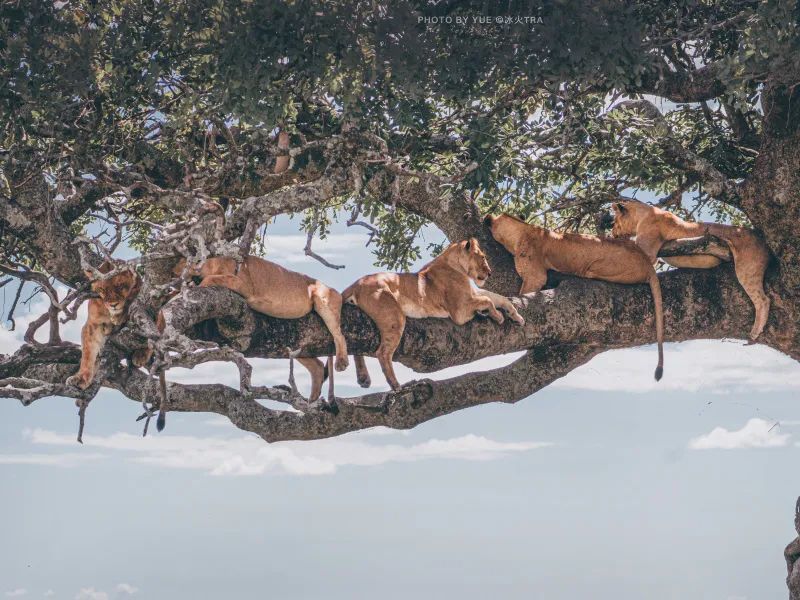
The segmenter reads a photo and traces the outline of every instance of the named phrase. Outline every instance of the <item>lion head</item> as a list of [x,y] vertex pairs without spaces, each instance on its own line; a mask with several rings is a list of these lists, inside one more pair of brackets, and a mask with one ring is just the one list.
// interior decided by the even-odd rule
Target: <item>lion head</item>
[[[650,211],[651,207],[641,202],[633,200],[613,202],[612,206],[613,212],[611,232],[612,236],[616,238],[628,238],[636,235],[639,224],[647,215]],[[604,219],[607,225],[610,219]]]
[[487,214],[484,218],[484,223],[490,228],[493,238],[505,247],[511,254],[516,254],[517,245],[520,239],[524,238],[526,231],[529,227],[527,223],[518,218],[508,214],[493,215]]
[[[140,285],[140,279],[134,270],[128,269],[108,279],[92,279],[95,275],[90,271],[86,271],[86,276],[90,279],[92,291],[96,293],[113,318],[117,318],[125,312],[130,302],[137,295]],[[106,261],[98,269],[102,274],[109,273],[114,267],[113,263]]]
[[450,263],[476,282],[477,286],[483,286],[491,273],[485,254],[480,247],[478,241],[474,238],[470,238],[453,244],[446,251]]

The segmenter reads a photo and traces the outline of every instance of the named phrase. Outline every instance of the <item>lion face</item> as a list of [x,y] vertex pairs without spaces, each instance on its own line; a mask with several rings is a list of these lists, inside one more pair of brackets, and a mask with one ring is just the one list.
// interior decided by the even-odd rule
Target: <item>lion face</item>
[[482,287],[491,273],[485,254],[480,247],[478,242],[474,237],[461,242],[458,244],[460,252],[459,262],[468,276],[475,281],[478,286]]
[[633,201],[625,201],[623,202],[615,202],[612,206],[614,212],[613,217],[612,236],[616,238],[623,238],[635,236],[641,218],[640,211],[640,203]]
[[[138,292],[139,284],[138,276],[132,271],[125,271],[108,279],[92,281],[91,286],[92,291],[98,294],[101,300],[112,317],[117,317],[125,311],[129,300],[133,296]],[[103,273],[108,273],[113,267],[106,262],[98,269]],[[87,276],[91,278],[91,272],[86,271]]]

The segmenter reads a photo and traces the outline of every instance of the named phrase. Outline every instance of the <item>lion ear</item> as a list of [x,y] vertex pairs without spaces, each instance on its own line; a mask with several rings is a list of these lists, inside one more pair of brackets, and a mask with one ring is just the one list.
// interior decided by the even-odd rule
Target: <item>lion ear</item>
[[627,208],[625,207],[623,203],[618,202],[614,205],[620,214],[624,214],[627,212]]
[[84,274],[88,280],[92,280],[94,276],[92,271],[88,270],[84,270]]
[[472,239],[469,239],[464,242],[464,246],[465,250],[470,251],[471,249],[472,243]]

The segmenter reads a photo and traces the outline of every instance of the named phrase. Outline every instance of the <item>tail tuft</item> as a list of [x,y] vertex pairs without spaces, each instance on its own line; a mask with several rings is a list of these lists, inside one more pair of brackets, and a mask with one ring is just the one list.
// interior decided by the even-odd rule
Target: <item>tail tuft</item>
[[655,379],[656,381],[660,381],[663,375],[663,368],[662,366],[658,366],[655,371]]
[[157,430],[160,432],[164,430],[166,422],[166,414],[163,412],[159,412],[156,423]]

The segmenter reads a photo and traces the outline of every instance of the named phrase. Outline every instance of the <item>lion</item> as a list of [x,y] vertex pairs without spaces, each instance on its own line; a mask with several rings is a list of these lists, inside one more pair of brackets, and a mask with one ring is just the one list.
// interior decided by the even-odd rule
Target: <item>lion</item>
[[[81,360],[78,372],[67,379],[65,383],[83,390],[91,385],[97,370],[97,358],[111,333],[127,322],[129,306],[135,298],[141,286],[141,281],[137,273],[131,268],[106,279],[94,279],[94,275],[90,270],[84,273],[91,282],[91,290],[99,296],[88,300],[88,318],[82,329],[81,336]],[[113,270],[114,266],[110,261],[105,261],[98,269],[100,273],[105,274]]]
[[[400,342],[404,330],[406,318],[449,318],[459,326],[473,319],[476,313],[485,313],[497,323],[502,324],[504,319],[498,307],[507,313],[512,320],[521,325],[525,322],[509,299],[495,293],[472,287],[471,279],[481,288],[491,273],[486,258],[475,237],[450,245],[444,252],[416,273],[380,273],[368,275],[359,279],[342,293],[343,301],[357,306],[375,321],[380,333],[380,343],[376,355],[389,385],[396,391],[400,386],[392,366],[392,358]],[[370,384],[370,378],[362,356],[355,356],[359,384],[367,388]]]
[[[315,311],[322,319],[333,337],[335,348],[335,370],[344,371],[349,365],[346,340],[341,330],[341,318],[342,296],[334,289],[317,280],[303,274],[289,270],[275,263],[253,256],[247,256],[241,264],[237,275],[235,259],[218,257],[207,259],[194,274],[201,278],[200,287],[225,287],[244,297],[249,307],[255,311],[270,316],[283,319],[296,319]],[[296,358],[311,373],[312,383],[310,400],[315,401],[319,398],[323,383],[328,375],[328,370],[319,358]],[[181,261],[175,269],[179,274],[183,269],[185,262]]]
[[[619,238],[635,237],[635,242],[654,264],[662,246],[666,241],[691,237],[698,237],[707,233],[724,241],[730,247],[737,279],[755,307],[755,317],[749,336],[751,344],[757,339],[765,327],[769,314],[770,300],[764,290],[763,281],[770,258],[769,250],[763,240],[751,229],[721,224],[688,222],[665,210],[634,200],[613,202],[613,217],[612,236]],[[710,255],[671,257],[662,258],[666,263],[675,267],[698,268],[713,268],[720,264],[720,259]]]
[[603,238],[587,235],[555,232],[527,223],[508,214],[495,216],[490,214],[483,219],[490,228],[493,237],[514,256],[515,267],[523,282],[519,294],[526,295],[540,291],[546,282],[548,269],[581,277],[625,284],[646,283],[650,285],[655,307],[655,322],[658,351],[658,360],[655,376],[656,381],[660,380],[663,374],[663,312],[660,282],[652,264],[644,253],[632,241]]

